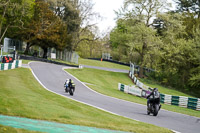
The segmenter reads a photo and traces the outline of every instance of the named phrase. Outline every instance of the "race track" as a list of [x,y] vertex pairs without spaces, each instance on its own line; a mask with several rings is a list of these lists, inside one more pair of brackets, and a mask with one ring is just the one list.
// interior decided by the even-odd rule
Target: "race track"
[[[181,114],[168,111],[164,110],[160,110],[158,116],[156,117],[147,115],[146,112],[146,106],[114,98],[97,93],[96,92],[91,90],[78,80],[69,74],[63,71],[62,69],[64,66],[57,65],[48,63],[38,62],[31,62],[29,65],[33,72],[35,76],[47,89],[56,93],[75,100],[107,111],[110,112],[133,119],[163,127],[180,132],[185,133],[199,133],[200,131],[200,118],[195,117]],[[64,83],[67,78],[71,78],[75,82],[76,86],[76,88],[74,96],[70,96],[69,94],[64,92],[64,86],[63,88]]]

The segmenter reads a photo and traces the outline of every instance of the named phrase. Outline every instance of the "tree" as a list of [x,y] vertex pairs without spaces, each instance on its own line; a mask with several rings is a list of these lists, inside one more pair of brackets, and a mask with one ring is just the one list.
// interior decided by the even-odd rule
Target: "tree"
[[66,23],[62,23],[64,22],[49,8],[49,4],[42,0],[37,0],[34,7],[34,15],[26,25],[26,27],[22,30],[20,30],[17,34],[17,36],[20,36],[21,40],[23,40],[27,42],[27,46],[25,52],[27,54],[30,47],[34,45],[40,46],[44,51],[44,53],[43,57],[46,58],[47,56],[47,49],[53,47],[59,50],[63,49],[65,48],[67,43],[70,42],[71,38],[67,33],[67,28]]
[[[122,19],[119,19],[117,22],[117,26],[111,31],[110,36],[110,41],[113,52],[112,51],[113,57],[113,59],[122,61],[123,60],[127,60],[123,57],[128,56],[129,56],[129,54],[131,50],[128,50],[129,48],[128,44],[130,37],[129,38],[130,34],[127,30],[130,26],[131,25],[127,24],[127,21]],[[131,60],[125,61],[128,62],[133,59],[129,59]]]
[[65,24],[67,23],[63,23],[61,19],[50,9],[48,3],[41,1],[37,1],[36,4],[36,8],[35,12],[39,12],[35,14],[36,28],[35,41],[37,41],[37,45],[39,45],[44,50],[44,54],[43,56],[45,59],[47,55],[47,48],[51,48],[53,47],[57,49],[62,49],[65,47],[68,40],[68,39],[70,40],[67,35],[67,27]]
[[71,0],[73,1],[67,0],[53,0],[47,2],[51,3],[50,4],[50,7],[55,13],[62,21],[66,26],[67,28],[67,32],[68,36],[71,36],[71,41],[68,41],[68,44],[66,44],[66,49],[70,51],[73,51],[74,49],[75,41],[77,38],[77,34],[79,33],[81,21],[80,14],[80,12],[78,8],[79,5],[79,1],[77,0]]
[[184,17],[185,15],[184,21],[183,19],[184,23],[185,27],[186,25],[186,31],[188,34],[187,38],[185,39],[194,38],[194,37],[195,32],[194,34],[193,29],[194,28],[199,28],[197,27],[200,22],[200,1],[198,0],[175,0],[175,1],[177,4],[177,8],[176,12],[181,13]]
[[[92,20],[101,18],[101,16],[97,13],[93,11],[94,3],[90,0],[80,0],[78,4],[78,9],[80,12],[79,16],[81,20],[80,27],[79,31],[77,35],[77,40],[75,40],[74,48],[75,50],[82,41],[87,41],[89,43],[94,42],[99,39],[98,35],[96,34],[95,33],[99,30],[96,27],[96,23],[91,23]],[[85,32],[90,31],[92,31],[95,36],[92,38],[83,37],[83,36],[88,33]]]
[[170,5],[163,0],[124,0],[124,5],[122,9],[117,12],[116,13],[119,19],[120,18],[134,18],[145,23],[145,24],[148,28],[151,24],[152,25],[151,19],[154,17],[160,12],[165,9],[166,11],[168,6],[169,7]]
[[99,38],[96,38],[96,35],[95,35],[93,30],[97,30],[99,28],[97,27],[93,28],[95,29],[86,30],[82,33],[80,37],[80,41],[78,47],[77,46],[76,51],[78,51],[80,56],[85,58],[92,57],[99,57],[97,58],[101,57],[102,52],[103,50],[103,46]]
[[[136,52],[140,55],[140,67],[143,68],[146,64],[148,52],[152,46],[153,42],[156,45],[159,41],[155,35],[155,31],[151,28],[152,23],[151,20],[154,17],[158,14],[160,10],[164,9],[164,7],[166,4],[166,2],[158,0],[125,0],[124,3],[124,7],[120,10],[117,12],[118,18],[119,19],[123,20],[123,23],[119,23],[118,26],[118,31],[122,31],[121,37],[123,36],[126,46],[127,46],[131,49],[130,51],[131,53]],[[140,69],[139,76],[143,78],[143,69]]]
[[1,0],[0,3],[0,43],[1,43],[7,31],[11,28],[23,28],[24,24],[25,21],[31,17],[32,17],[32,13],[34,4],[34,0]]
[[193,13],[194,13],[197,18],[200,18],[200,11],[199,13],[200,5],[200,1],[198,0],[175,0],[175,1],[177,4],[177,12],[183,12],[187,14],[190,13],[188,14]]
[[163,43],[164,44],[160,46],[159,52],[161,53],[159,57],[157,71],[159,76],[158,77],[159,81],[166,85],[169,85],[177,88],[182,91],[189,91],[194,94],[197,95],[199,94],[197,87],[199,84],[198,75],[199,77],[199,49],[199,36],[199,28],[193,28],[192,30],[195,36],[194,37],[196,38],[188,38],[188,34],[186,28],[184,24],[185,17],[181,14],[177,13],[167,13],[165,14],[160,14],[157,19],[156,27],[159,31],[159,36],[160,36]]
[[194,88],[195,91],[193,92],[199,92],[196,94],[200,94],[199,90],[200,82],[200,53],[199,55],[200,51],[200,37],[199,39],[200,34],[200,30],[199,30],[200,26],[198,24],[197,28],[198,26],[199,28],[192,29],[194,30],[194,40],[193,40],[194,42],[193,51],[192,51],[194,56],[193,57],[191,61],[192,61],[192,69],[190,69],[190,73],[189,84],[192,88]]

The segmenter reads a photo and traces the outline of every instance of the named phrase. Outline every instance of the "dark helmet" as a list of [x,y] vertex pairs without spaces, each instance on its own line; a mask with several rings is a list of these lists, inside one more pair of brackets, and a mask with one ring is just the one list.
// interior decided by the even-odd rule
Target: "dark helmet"
[[154,88],[153,91],[158,91],[158,88]]
[[71,82],[71,79],[69,79],[69,82]]

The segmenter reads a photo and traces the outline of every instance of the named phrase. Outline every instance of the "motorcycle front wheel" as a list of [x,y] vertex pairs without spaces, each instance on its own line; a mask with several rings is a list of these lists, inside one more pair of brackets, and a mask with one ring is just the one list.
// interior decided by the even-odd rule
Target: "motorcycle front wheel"
[[70,89],[69,92],[72,97],[73,95],[73,89]]
[[154,110],[153,115],[156,116],[157,116],[159,108],[159,105],[157,103],[154,108]]

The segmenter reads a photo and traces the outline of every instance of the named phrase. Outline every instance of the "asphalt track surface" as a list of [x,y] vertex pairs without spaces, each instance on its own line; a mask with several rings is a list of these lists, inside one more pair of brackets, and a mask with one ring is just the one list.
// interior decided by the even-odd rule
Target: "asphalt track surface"
[[[64,66],[40,62],[31,62],[29,65],[34,75],[41,84],[47,89],[55,93],[63,96],[97,108],[122,116],[147,123],[153,124],[157,126],[163,127],[183,133],[199,133],[200,131],[200,118],[181,114],[161,109],[156,117],[147,115],[146,110],[146,106],[144,105],[139,104],[126,101],[114,98],[100,94],[96,92],[85,86],[85,84],[81,82],[76,78],[66,72],[64,72],[63,68]],[[74,96],[70,96],[69,94],[64,92],[64,86],[63,88],[64,83],[67,78],[71,78],[74,82],[76,84],[76,88]]]

